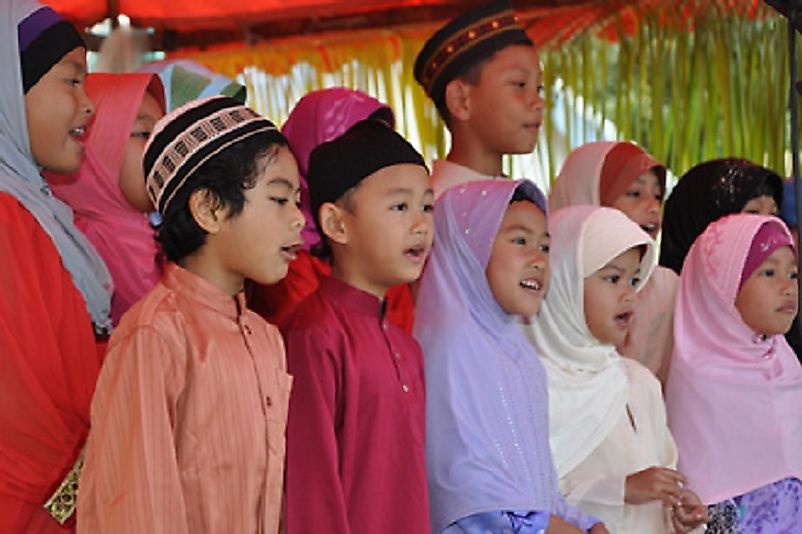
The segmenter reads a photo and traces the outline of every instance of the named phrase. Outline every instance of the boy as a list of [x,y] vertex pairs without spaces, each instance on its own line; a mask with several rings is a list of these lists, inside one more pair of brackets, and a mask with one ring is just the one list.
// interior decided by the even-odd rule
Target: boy
[[531,153],[534,147],[542,120],[545,101],[542,96],[542,73],[539,57],[533,44],[517,21],[510,5],[505,1],[494,1],[457,17],[435,33],[426,43],[416,59],[414,70],[415,77],[433,101],[451,134],[452,145],[446,160],[435,160],[431,177],[435,198],[449,187],[469,181],[502,177],[502,155]]
[[207,533],[212,532],[275,533],[279,530],[284,464],[284,435],[291,379],[286,372],[283,346],[278,331],[245,307],[242,289],[245,277],[267,284],[281,280],[301,243],[300,231],[305,220],[296,205],[300,189],[297,167],[284,138],[273,124],[229,97],[216,97],[190,103],[159,120],[145,150],[144,168],[150,199],[164,219],[157,236],[168,262],[161,282],[126,313],[111,339],[92,406],[91,429],[81,483],[78,526],[81,532]]
[[428,174],[422,158],[408,142],[381,121],[367,120],[358,123],[342,136],[313,150],[307,170],[312,212],[323,240],[318,254],[332,259],[332,275],[321,279],[319,289],[300,303],[285,330],[289,366],[295,381],[288,428],[287,500],[289,533],[430,532],[424,450],[424,388],[421,350],[415,339],[386,319],[385,294],[389,288],[418,279],[433,241],[432,198]]

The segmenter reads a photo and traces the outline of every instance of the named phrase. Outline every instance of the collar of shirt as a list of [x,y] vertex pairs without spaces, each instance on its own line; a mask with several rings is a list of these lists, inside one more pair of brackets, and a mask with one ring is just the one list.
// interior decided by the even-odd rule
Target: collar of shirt
[[328,276],[321,278],[319,289],[325,296],[339,303],[349,310],[381,320],[384,318],[386,310],[386,299],[382,300],[371,294],[349,285],[341,280]]
[[174,263],[168,262],[161,282],[168,288],[180,293],[187,298],[215,311],[236,322],[246,306],[244,294],[242,290],[233,298],[206,280]]

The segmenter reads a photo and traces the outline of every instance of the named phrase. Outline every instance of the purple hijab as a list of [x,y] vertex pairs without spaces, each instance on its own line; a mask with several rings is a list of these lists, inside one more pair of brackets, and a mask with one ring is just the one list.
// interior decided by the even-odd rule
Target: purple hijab
[[458,519],[483,512],[513,510],[555,512],[561,502],[548,441],[548,405],[546,379],[543,367],[532,346],[525,337],[516,317],[505,312],[494,299],[485,274],[494,240],[514,192],[519,188],[545,212],[547,200],[532,182],[499,180],[473,182],[447,190],[436,203],[434,214],[436,232],[434,248],[422,278],[417,304],[414,333],[424,350],[426,381],[426,450],[433,532],[440,532]]
[[320,241],[310,209],[308,186],[305,178],[311,152],[319,145],[340,136],[356,123],[369,117],[381,109],[385,111],[381,117],[394,127],[394,117],[392,111],[387,105],[360,91],[341,87],[312,91],[299,100],[282,128],[282,132],[289,142],[289,146],[298,163],[301,180],[301,208],[306,220],[302,233],[305,249],[309,249]]

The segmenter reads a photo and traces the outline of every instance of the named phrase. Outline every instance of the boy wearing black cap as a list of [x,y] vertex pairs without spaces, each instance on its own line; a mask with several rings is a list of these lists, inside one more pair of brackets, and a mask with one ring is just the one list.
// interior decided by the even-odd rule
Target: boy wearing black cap
[[534,45],[518,22],[508,1],[497,0],[458,16],[436,32],[426,43],[416,59],[414,70],[416,79],[433,101],[451,133],[452,145],[446,160],[435,161],[431,179],[436,198],[449,187],[470,181],[502,177],[502,157],[506,154],[532,153],[542,121],[544,105],[540,60]]
[[430,531],[424,451],[424,390],[421,348],[413,338],[387,320],[384,297],[388,288],[418,279],[433,240],[432,197],[427,170],[420,155],[401,136],[379,121],[366,120],[358,123],[339,138],[317,147],[310,157],[308,177],[312,211],[323,239],[321,253],[332,260],[332,275],[321,280],[318,290],[300,304],[285,330],[289,369],[294,378],[288,429],[287,484],[287,527],[290,534],[310,533],[393,532],[425,533]]
[[92,404],[91,425],[79,497],[79,533],[278,533],[282,504],[286,420],[291,380],[286,371],[284,347],[278,330],[246,307],[242,288],[246,277],[268,285],[282,279],[300,243],[304,216],[296,206],[301,192],[297,166],[285,139],[271,122],[227,96],[194,101],[159,120],[145,149],[144,165],[148,194],[164,220],[157,236],[168,262],[160,282],[124,315],[111,340]]

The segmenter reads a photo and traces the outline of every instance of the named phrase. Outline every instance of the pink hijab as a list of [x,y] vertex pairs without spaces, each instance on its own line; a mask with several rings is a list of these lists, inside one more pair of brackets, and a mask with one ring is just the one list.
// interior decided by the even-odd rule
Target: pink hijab
[[112,276],[115,290],[112,298],[111,311],[112,321],[116,325],[124,312],[156,284],[161,276],[156,260],[157,247],[146,215],[133,208],[124,197],[119,187],[119,173],[131,131],[146,90],[164,107],[163,89],[156,74],[137,74],[89,74],[85,83],[87,93],[96,105],[96,113],[87,136],[85,157],[78,171],[70,176],[46,175],[54,194],[73,208],[76,225],[88,238],[105,262]]
[[301,208],[306,220],[302,235],[304,239],[304,246],[307,251],[320,241],[310,209],[310,203],[307,183],[305,178],[310,154],[319,145],[340,136],[356,123],[369,117],[379,110],[386,110],[381,117],[394,127],[394,117],[392,111],[387,105],[360,91],[341,87],[312,91],[299,100],[282,128],[282,132],[289,142],[289,146],[298,163],[301,176]]
[[675,345],[666,394],[669,424],[679,449],[679,469],[687,476],[690,486],[706,504],[716,503],[788,477],[802,478],[802,366],[781,334],[763,340],[743,321],[735,303],[742,271],[754,237],[764,224],[775,224],[788,236],[784,225],[778,218],[751,214],[735,214],[712,223],[692,246],[681,272],[675,315]]

